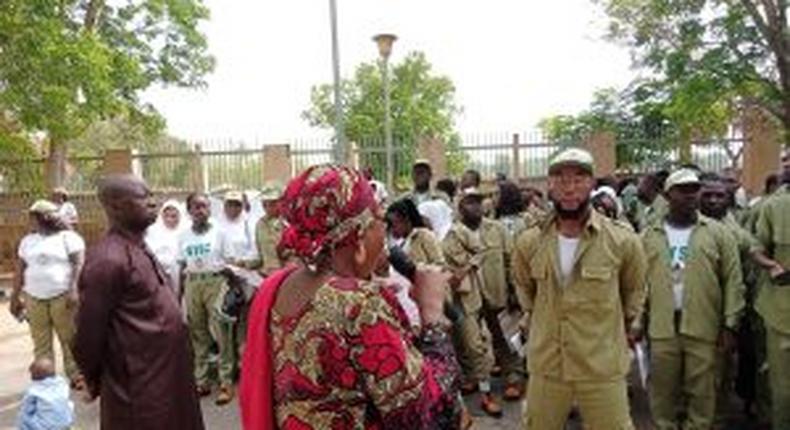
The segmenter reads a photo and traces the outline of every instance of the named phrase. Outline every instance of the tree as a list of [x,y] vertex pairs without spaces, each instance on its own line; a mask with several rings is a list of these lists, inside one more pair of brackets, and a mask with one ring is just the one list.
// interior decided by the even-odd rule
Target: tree
[[0,15],[0,110],[11,116],[27,133],[44,132],[49,142],[49,154],[56,168],[49,185],[61,184],[65,175],[65,159],[68,143],[83,134],[88,127],[97,121],[120,116],[148,128],[162,128],[163,122],[153,106],[142,103],[138,97],[139,93],[154,84],[192,87],[205,85],[203,77],[213,69],[214,60],[207,52],[207,41],[198,27],[210,14],[200,0],[133,0],[112,3],[101,0],[4,0]]
[[618,165],[636,165],[665,156],[677,143],[677,134],[675,125],[665,114],[666,102],[656,99],[656,94],[648,84],[638,82],[621,92],[611,88],[599,90],[594,94],[589,108],[576,115],[557,115],[544,118],[538,123],[538,127],[550,142],[563,146],[581,144],[591,133],[607,131],[614,133],[618,144],[616,148]]
[[[623,43],[631,49],[636,66],[648,72],[655,89],[664,94],[666,115],[677,123],[682,139],[688,141],[696,134],[716,134],[727,128],[745,105],[756,104],[772,114],[786,130],[790,130],[790,34],[787,16],[788,1],[784,0],[592,0],[601,5],[610,19],[608,36],[614,41]],[[785,132],[786,142],[790,142],[790,134]]]
[[[454,117],[461,111],[455,101],[455,87],[449,77],[436,75],[423,53],[414,52],[407,55],[403,61],[391,67],[391,106],[393,141],[400,156],[413,160],[417,139],[424,137],[435,137],[443,139],[448,146],[457,148],[459,140],[454,128]],[[378,174],[383,172],[383,156],[377,156],[370,149],[383,147],[384,137],[384,113],[382,74],[379,65],[372,63],[364,63],[357,66],[353,78],[341,80],[341,94],[347,139],[359,144],[363,158],[362,163],[373,164]],[[334,125],[333,85],[322,84],[311,88],[311,107],[303,112],[303,117],[311,126],[329,129]],[[458,156],[452,155],[448,168],[457,168],[459,163]],[[411,164],[398,163],[402,166]]]

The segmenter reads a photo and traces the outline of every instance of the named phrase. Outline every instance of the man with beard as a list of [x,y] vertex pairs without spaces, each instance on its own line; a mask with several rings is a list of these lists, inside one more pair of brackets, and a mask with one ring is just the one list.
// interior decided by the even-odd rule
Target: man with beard
[[[690,169],[680,169],[669,176],[665,185],[665,194],[668,198],[669,210],[660,222],[650,225],[641,236],[648,260],[648,304],[646,308],[648,331],[651,347],[651,382],[649,394],[653,418],[657,430],[673,430],[679,427],[690,429],[710,429],[713,424],[716,396],[716,351],[732,351],[734,338],[744,307],[744,288],[736,243],[729,231],[720,223],[698,213],[700,184],[697,172]],[[679,416],[684,416],[684,423],[678,422]]]
[[157,206],[150,191],[142,180],[130,175],[106,177],[100,184],[99,197],[109,220],[110,228],[106,235],[89,250],[79,284],[80,301],[76,321],[77,330],[74,341],[74,356],[84,376],[91,398],[101,396],[101,428],[114,430],[135,429],[204,429],[201,412],[192,374],[191,351],[187,329],[183,321],[177,296],[170,284],[170,278],[144,243],[146,229],[157,219]]
[[560,153],[549,164],[549,195],[555,210],[545,220],[525,231],[516,242],[513,260],[514,281],[525,316],[521,326],[529,336],[528,351],[529,378],[524,423],[526,429],[561,430],[574,404],[578,406],[586,426],[590,428],[633,429],[628,403],[626,377],[630,367],[627,336],[632,323],[640,314],[644,296],[645,257],[638,238],[626,224],[608,218],[591,209],[589,198],[594,185],[592,156],[582,149],[570,149]]
[[413,201],[418,208],[421,203],[437,199],[444,199],[444,193],[435,192],[431,190],[431,183],[433,175],[432,168],[428,159],[417,159],[413,165],[412,172],[413,190],[400,197],[407,198]]

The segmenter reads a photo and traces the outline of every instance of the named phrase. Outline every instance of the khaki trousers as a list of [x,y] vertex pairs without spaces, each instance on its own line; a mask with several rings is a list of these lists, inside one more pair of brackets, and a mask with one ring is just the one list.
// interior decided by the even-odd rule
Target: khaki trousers
[[[675,338],[669,339],[651,340],[651,379],[649,389],[649,395],[653,419],[657,430],[676,430],[679,426],[676,414],[686,405],[687,418],[682,427],[685,430],[710,430],[714,418],[716,399],[716,347],[714,343],[700,340],[679,334]],[[686,404],[681,403],[685,400]]]
[[766,349],[768,365],[768,374],[770,382],[772,418],[773,430],[790,430],[790,334],[781,333],[766,324]]
[[455,343],[459,361],[463,372],[464,380],[477,383],[489,381],[493,364],[488,354],[489,348],[483,335],[480,323],[480,313],[464,313],[463,318],[453,326],[453,339]]
[[184,290],[187,307],[187,318],[194,355],[194,369],[196,384],[204,386],[209,384],[210,364],[210,351],[212,343],[216,341],[219,347],[219,359],[218,370],[220,383],[224,385],[232,384],[235,361],[235,348],[233,344],[233,337],[229,334],[232,330],[232,326],[228,327],[227,323],[221,322],[216,314],[216,301],[224,289],[224,279],[218,276],[205,276],[199,277],[187,278],[184,283]]
[[74,379],[79,373],[73,357],[71,347],[75,329],[74,323],[75,309],[69,308],[67,304],[67,295],[65,294],[49,299],[38,299],[26,293],[24,295],[28,320],[34,348],[34,355],[35,359],[46,357],[52,359],[54,364],[53,330],[57,336],[62,349],[64,370],[69,379]]
[[491,336],[491,342],[496,363],[502,368],[505,379],[507,383],[523,383],[525,368],[524,362],[517,353],[512,350],[505,336],[500,322],[499,315],[503,309],[497,309],[490,305],[484,301],[482,313],[487,329]]
[[634,428],[630,416],[626,382],[624,378],[615,381],[595,382],[560,381],[531,373],[528,383],[527,392],[527,401],[522,422],[525,430],[564,430],[569,413],[574,405],[578,406],[586,430],[630,430]]

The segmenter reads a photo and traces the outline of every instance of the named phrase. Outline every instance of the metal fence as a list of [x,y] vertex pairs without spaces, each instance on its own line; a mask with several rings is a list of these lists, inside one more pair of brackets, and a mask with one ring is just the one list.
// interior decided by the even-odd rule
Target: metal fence
[[[256,189],[264,186],[264,143],[228,139],[220,140],[187,141],[172,140],[150,151],[133,151],[133,171],[143,177],[153,189],[166,192],[202,189],[213,191],[231,188]],[[583,145],[584,137],[561,142],[549,139],[539,132],[464,134],[458,141],[445,144],[448,161],[447,175],[457,176],[466,168],[476,169],[487,179],[498,173],[517,178],[538,178],[544,176],[551,156],[563,147]],[[616,135],[616,146],[619,160],[634,159],[628,166],[639,172],[677,164],[680,158],[677,150],[668,150],[675,136],[661,135],[641,136],[637,134]],[[744,139],[736,133],[721,138],[694,141],[691,149],[692,161],[707,170],[719,171],[727,167],[740,167]],[[43,190],[45,158],[20,160],[0,160],[6,168],[0,172],[0,192]],[[95,182],[102,171],[103,153],[69,157],[65,186],[73,192],[89,192],[95,189]],[[331,138],[297,139],[289,142],[292,172],[298,172],[313,164],[329,162],[333,160],[333,142]],[[372,169],[374,176],[382,180],[387,177],[387,156],[384,142],[371,140],[352,144],[352,153],[359,166]],[[411,167],[417,155],[417,142],[397,142],[393,143],[394,176],[397,187],[408,186]]]

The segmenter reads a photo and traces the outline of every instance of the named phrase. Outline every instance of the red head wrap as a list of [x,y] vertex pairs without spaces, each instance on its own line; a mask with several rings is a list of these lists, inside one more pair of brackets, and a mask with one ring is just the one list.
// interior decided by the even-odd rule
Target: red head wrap
[[374,219],[373,213],[375,202],[374,193],[367,179],[357,171],[348,167],[324,164],[310,167],[289,183],[281,200],[281,212],[288,224],[283,232],[279,246],[286,254],[295,255],[312,267],[321,255],[336,248],[357,243],[361,233]]

